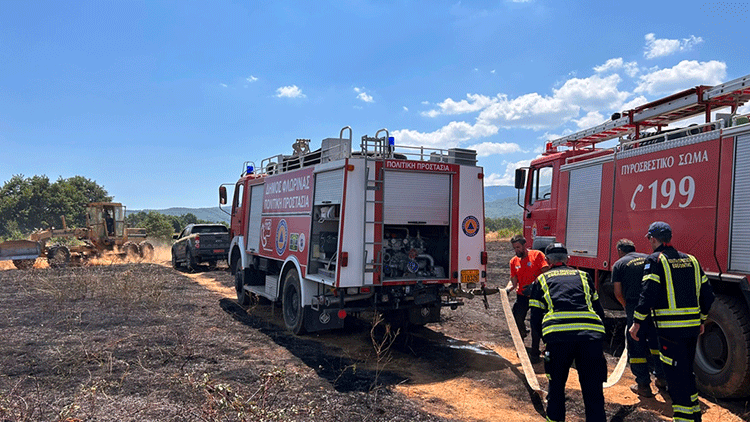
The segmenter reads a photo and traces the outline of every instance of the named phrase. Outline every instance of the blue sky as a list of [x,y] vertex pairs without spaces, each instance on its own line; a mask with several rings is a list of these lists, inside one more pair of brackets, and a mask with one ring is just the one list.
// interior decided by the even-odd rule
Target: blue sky
[[700,2],[650,2],[470,1],[249,1],[245,2],[151,1],[5,1],[0,2],[0,183],[19,173],[28,176],[45,174],[52,179],[81,175],[96,181],[130,209],[216,206],[218,185],[237,181],[243,162],[290,152],[295,138],[310,138],[315,149],[323,138],[335,137],[345,125],[352,126],[355,140],[387,127],[398,144],[477,148],[487,185],[511,184],[512,169],[536,156],[546,140],[604,122],[611,114],[699,84],[713,85],[750,74],[750,3]]

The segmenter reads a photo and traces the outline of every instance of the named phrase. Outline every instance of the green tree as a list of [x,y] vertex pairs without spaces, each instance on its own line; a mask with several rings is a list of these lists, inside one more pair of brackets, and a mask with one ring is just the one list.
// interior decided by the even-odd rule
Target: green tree
[[11,179],[4,183],[0,191],[0,236],[8,236],[15,232],[28,233],[34,230],[52,227],[62,227],[62,220],[60,216],[65,215],[68,226],[72,227],[85,225],[85,212],[86,204],[90,202],[108,202],[112,200],[103,187],[99,186],[96,182],[81,176],[76,176],[66,179],[60,177],[55,183],[50,183],[49,178],[44,175],[27,178],[22,175],[14,175]]

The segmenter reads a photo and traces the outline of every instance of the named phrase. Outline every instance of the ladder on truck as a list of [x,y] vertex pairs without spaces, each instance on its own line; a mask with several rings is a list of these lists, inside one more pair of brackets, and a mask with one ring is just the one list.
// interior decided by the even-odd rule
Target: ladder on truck
[[[363,253],[363,273],[373,273],[373,284],[378,284],[382,281],[383,271],[383,255],[382,251],[384,230],[383,219],[384,187],[384,177],[385,161],[390,156],[389,133],[387,129],[380,129],[374,137],[362,136],[360,145],[365,167],[364,206]],[[385,137],[378,137],[381,132],[385,132]],[[370,169],[370,163],[374,163],[372,173]],[[373,233],[370,241],[368,232]]]
[[597,143],[628,135],[634,135],[634,139],[639,139],[641,129],[653,127],[660,129],[673,122],[702,114],[706,115],[706,122],[710,121],[711,112],[724,107],[731,107],[732,114],[736,113],[737,108],[750,100],[750,74],[725,83],[711,87],[703,85],[692,88],[620,113],[615,113],[611,120],[594,127],[571,134],[552,141],[547,144],[547,151],[554,150],[557,146],[578,147],[593,146]]

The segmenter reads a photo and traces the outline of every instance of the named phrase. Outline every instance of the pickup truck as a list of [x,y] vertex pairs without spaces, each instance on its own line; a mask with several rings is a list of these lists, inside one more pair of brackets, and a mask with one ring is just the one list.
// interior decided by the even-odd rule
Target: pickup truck
[[188,224],[179,235],[173,235],[175,241],[171,249],[171,257],[172,267],[176,269],[184,265],[191,271],[197,271],[199,263],[208,263],[210,268],[214,268],[219,260],[226,260],[227,258],[230,241],[227,227],[220,224]]

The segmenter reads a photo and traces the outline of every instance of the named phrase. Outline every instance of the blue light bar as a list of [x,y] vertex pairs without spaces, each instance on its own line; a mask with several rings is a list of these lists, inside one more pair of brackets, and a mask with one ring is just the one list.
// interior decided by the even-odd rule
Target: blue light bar
[[391,146],[395,145],[395,141],[394,137],[389,137],[388,140],[389,141],[389,145],[391,145]]
[[246,173],[248,174],[252,174],[254,170],[253,166],[249,165],[248,164]]

